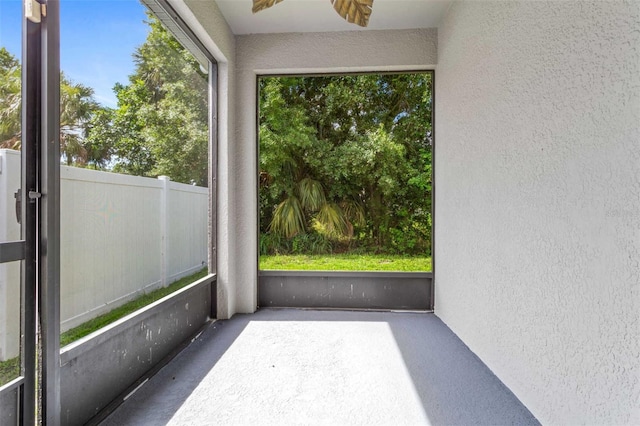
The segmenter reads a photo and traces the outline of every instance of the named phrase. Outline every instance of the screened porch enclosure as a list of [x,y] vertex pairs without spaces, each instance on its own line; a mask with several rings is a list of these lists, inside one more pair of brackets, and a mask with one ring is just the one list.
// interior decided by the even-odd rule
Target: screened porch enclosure
[[[66,96],[60,73],[62,11],[77,2],[49,0],[31,3],[20,13],[21,51],[17,65],[3,57],[2,65],[20,75],[22,107],[13,135],[21,133],[20,182],[0,187],[0,215],[15,216],[16,189],[20,189],[19,226],[0,232],[0,264],[13,267],[10,275],[0,275],[0,295],[19,292],[20,307],[0,310],[0,357],[11,352],[8,381],[0,386],[0,424],[211,424],[282,423],[413,424],[636,424],[640,418],[640,341],[637,255],[640,251],[640,184],[638,180],[640,92],[640,4],[636,1],[443,1],[375,0],[368,28],[358,28],[337,15],[330,2],[285,0],[254,15],[251,0],[144,0],[156,18],[177,37],[179,50],[198,52],[186,70],[205,79],[206,94],[196,98],[206,104],[206,129],[194,132],[205,136],[206,152],[195,155],[207,165],[186,180],[203,176],[206,199],[205,237],[205,276],[65,346],[60,346],[62,303],[62,193],[61,143],[61,97]],[[410,71],[434,71],[433,274],[416,277],[415,290],[429,301],[412,312],[392,312],[418,299],[404,297],[398,306],[340,305],[363,282],[349,281],[349,290],[324,298],[333,276],[261,276],[258,266],[258,76]],[[158,242],[126,255],[128,261],[157,251],[164,271],[187,250],[172,251]],[[106,225],[117,219],[108,205],[91,219]],[[298,304],[296,284],[307,280],[309,306]],[[136,134],[146,141],[152,129],[160,139],[171,132],[155,131],[151,119]],[[176,84],[150,96],[172,92],[173,105],[185,105]],[[186,120],[193,111],[185,108],[166,115]],[[152,179],[152,193],[174,181]],[[120,96],[144,92],[132,82]],[[176,61],[165,61],[147,69],[159,72]],[[5,152],[0,150],[0,177],[5,177]],[[160,273],[150,283],[166,281],[171,272]],[[268,309],[268,302],[278,299],[281,309]],[[169,130],[178,132],[196,128],[176,125]],[[172,226],[166,224],[158,235],[170,235]],[[7,326],[18,317],[19,333]]]

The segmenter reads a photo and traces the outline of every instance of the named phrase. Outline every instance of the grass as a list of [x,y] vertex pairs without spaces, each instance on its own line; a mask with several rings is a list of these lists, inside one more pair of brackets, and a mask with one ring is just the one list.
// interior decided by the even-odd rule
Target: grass
[[335,254],[331,255],[286,255],[260,256],[260,270],[305,270],[328,271],[392,271],[415,272],[431,271],[431,257],[412,257],[393,255],[351,254]]
[[121,306],[107,313],[86,322],[70,330],[61,334],[60,343],[61,347],[65,346],[125,316],[166,296],[186,286],[207,275],[207,269],[205,268],[200,271],[192,275],[179,280],[166,287],[142,295],[136,299]]
[[6,384],[12,380],[20,376],[20,361],[19,357],[16,357],[0,363],[0,387]]

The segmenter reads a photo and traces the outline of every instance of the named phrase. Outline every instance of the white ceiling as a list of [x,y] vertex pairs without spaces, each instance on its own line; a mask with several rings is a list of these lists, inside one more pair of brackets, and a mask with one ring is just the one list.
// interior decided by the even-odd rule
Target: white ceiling
[[[363,30],[363,28],[345,21],[334,10],[330,0],[285,0],[268,9],[255,14],[251,12],[253,0],[215,0],[235,35],[236,34],[278,33],[289,32],[314,32]],[[373,9],[367,29],[372,30],[426,28],[436,27],[453,0],[374,0]]]

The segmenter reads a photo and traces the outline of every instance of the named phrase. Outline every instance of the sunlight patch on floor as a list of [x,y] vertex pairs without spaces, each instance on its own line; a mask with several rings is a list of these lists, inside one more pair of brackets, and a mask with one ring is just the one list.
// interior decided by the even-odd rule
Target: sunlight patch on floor
[[251,321],[230,347],[173,416],[171,424],[429,424],[427,417],[389,325],[381,322]]

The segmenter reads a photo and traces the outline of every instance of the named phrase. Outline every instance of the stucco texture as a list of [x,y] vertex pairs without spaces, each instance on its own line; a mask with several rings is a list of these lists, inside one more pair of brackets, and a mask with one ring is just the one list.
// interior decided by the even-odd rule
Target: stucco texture
[[479,2],[455,2],[439,28],[438,63],[436,70],[436,156],[435,269],[436,313],[522,401],[543,424],[640,424],[640,415],[640,133],[640,3],[619,1]]

